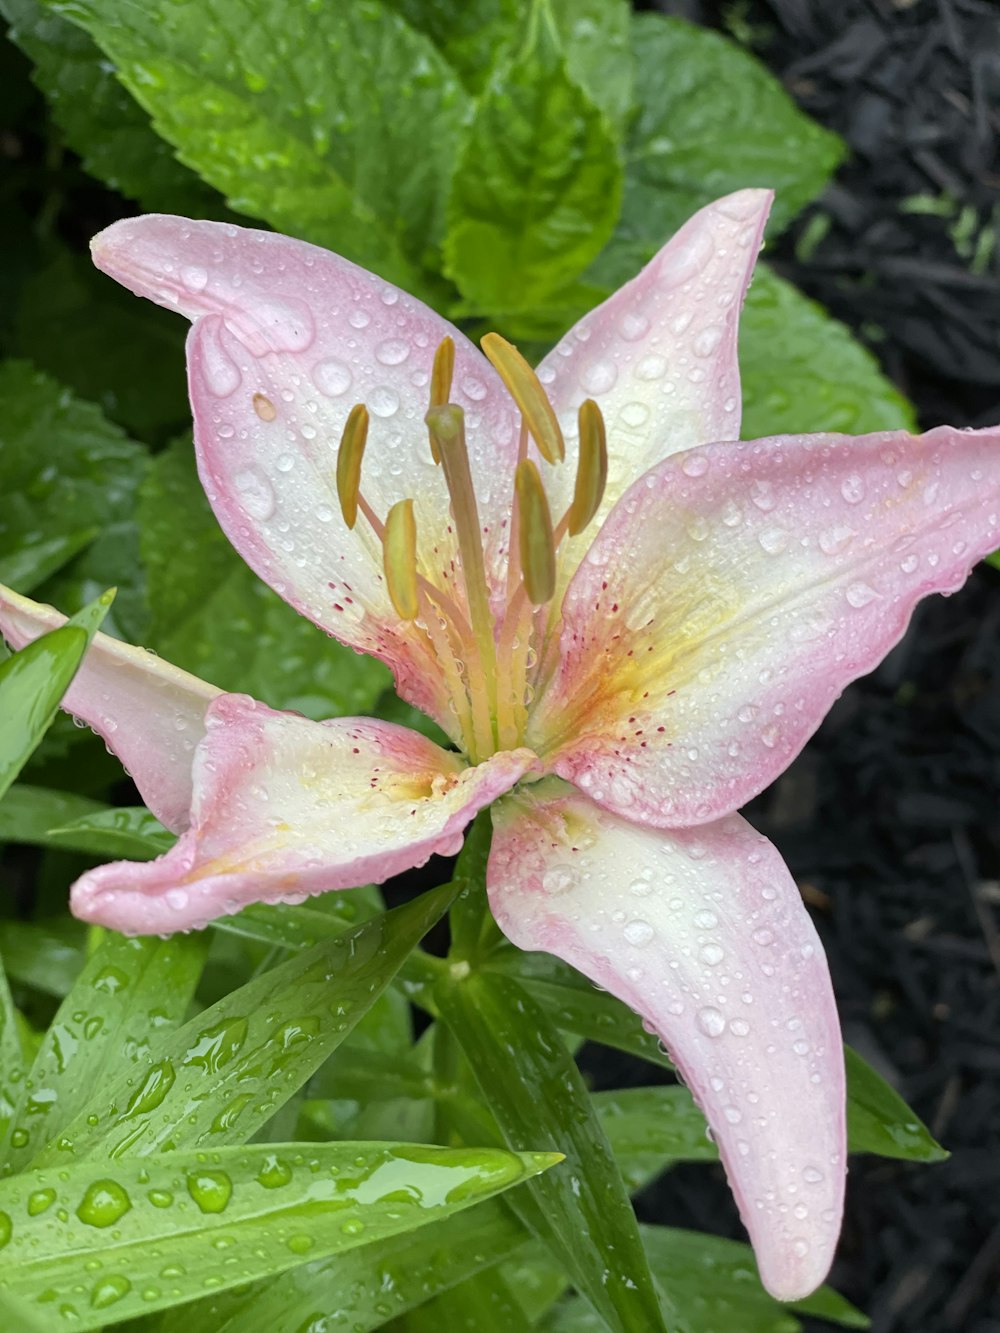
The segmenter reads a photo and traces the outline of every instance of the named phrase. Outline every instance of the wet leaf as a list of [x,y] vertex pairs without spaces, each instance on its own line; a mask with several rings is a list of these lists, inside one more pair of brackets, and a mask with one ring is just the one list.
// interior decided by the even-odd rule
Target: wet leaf
[[18,1107],[3,1148],[5,1175],[22,1169],[59,1136],[74,1117],[120,1077],[145,1064],[166,1036],[183,1021],[204,963],[206,941],[194,935],[168,938],[128,938],[108,931],[68,993],[45,1035],[23,1085]]
[[354,1028],[395,975],[406,956],[448,907],[454,890],[448,885],[322,943],[233,991],[151,1050],[131,1073],[112,1082],[64,1130],[59,1141],[36,1158],[36,1166],[56,1165],[85,1157],[114,1160],[189,1147],[213,1147],[244,1143],[296,1092]]
[[305,1261],[385,1242],[390,1236],[436,1223],[545,1170],[554,1161],[551,1154],[516,1153],[500,1149],[448,1149],[422,1145],[349,1143],[335,1145],[290,1143],[202,1152],[186,1151],[135,1163],[77,1164],[65,1170],[32,1171],[0,1184],[0,1234],[5,1233],[3,1289],[32,1307],[74,1309],[73,1327],[85,1330],[194,1299],[213,1288],[222,1290],[285,1271]]
[[58,825],[95,814],[106,808],[99,802],[71,792],[58,791],[25,783],[17,783],[8,790],[0,804],[0,842],[7,841],[45,846],[49,844],[49,830]]
[[150,860],[165,853],[175,844],[176,836],[167,830],[144,806],[119,808],[105,807],[57,824],[47,831],[47,844],[106,859]]
[[501,1201],[481,1203],[460,1217],[448,1219],[386,1241],[373,1243],[327,1260],[310,1263],[243,1292],[210,1298],[165,1317],[158,1333],[300,1333],[312,1323],[316,1333],[364,1333],[381,1328],[391,1316],[401,1314],[440,1292],[521,1250],[527,1235]]
[[0,800],[8,790],[52,723],[62,698],[72,681],[93,635],[102,622],[113,599],[113,592],[104,594],[59,628],[36,639],[0,664]]
[[872,1152],[884,1157],[933,1163],[944,1160],[950,1155],[934,1138],[928,1129],[889,1084],[850,1047],[844,1047],[849,1089],[848,1110],[848,1132],[850,1148],[855,1152]]
[[436,991],[441,1014],[460,1044],[489,1107],[511,1148],[535,1136],[538,1144],[566,1154],[566,1161],[546,1178],[530,1185],[526,1209],[516,1197],[511,1203],[545,1242],[612,1329],[649,1333],[664,1327],[655,1291],[646,1266],[631,1205],[581,1077],[548,1015],[513,979],[489,972],[474,972],[462,980],[441,982]]

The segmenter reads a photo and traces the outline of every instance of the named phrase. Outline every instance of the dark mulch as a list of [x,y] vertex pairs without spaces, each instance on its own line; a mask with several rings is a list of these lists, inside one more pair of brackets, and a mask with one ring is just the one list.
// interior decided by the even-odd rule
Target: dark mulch
[[[780,846],[810,901],[830,957],[847,1038],[895,1084],[954,1154],[946,1164],[927,1167],[853,1159],[846,1224],[833,1282],[873,1316],[874,1333],[1000,1333],[1000,820],[1000,573],[982,566],[961,594],[924,603],[905,640],[874,675],[850,688],[801,758],[749,814]],[[915,400],[925,425],[1000,422],[1000,270],[994,250],[1000,213],[1000,7],[988,0],[755,0],[727,5],[660,1],[656,7],[748,37],[804,108],[846,138],[854,153],[820,203],[771,251],[768,258],[868,339],[890,375]],[[692,1167],[671,1173],[642,1201],[649,1217],[738,1233],[724,1186]]]

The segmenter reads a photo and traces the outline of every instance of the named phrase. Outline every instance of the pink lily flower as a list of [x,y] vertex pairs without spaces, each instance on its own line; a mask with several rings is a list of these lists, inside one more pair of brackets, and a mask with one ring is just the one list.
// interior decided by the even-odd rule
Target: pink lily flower
[[[488,896],[498,924],[517,947],[554,953],[632,1007],[663,1039],[710,1123],[768,1290],[781,1299],[804,1298],[827,1274],[839,1231],[845,1175],[845,1091],[840,1031],[826,961],[795,884],[776,850],[735,812],[788,766],[847,682],[873,667],[899,638],[919,597],[958,588],[973,563],[1000,544],[1000,430],[800,436],[740,442],[736,323],[772,196],[747,189],[701,210],[637,277],[577,324],[533,373],[503,339],[485,338],[486,356],[423,304],[339,257],[284,236],[158,215],[118,222],[93,241],[95,263],[134,291],[189,316],[188,367],[199,473],[223,529],[250,566],[296,609],[343,642],[389,663],[402,696],[434,718],[455,743],[449,752],[404,728],[368,718],[314,722],[211,687],[149,654],[99,635],[65,701],[123,758],[149,807],[181,838],[159,861],[105,865],[83,875],[71,893],[77,916],[131,933],[186,930],[255,901],[276,902],[380,879],[458,849],[470,818],[494,801]],[[0,628],[15,647],[63,621],[56,612],[4,592]]]

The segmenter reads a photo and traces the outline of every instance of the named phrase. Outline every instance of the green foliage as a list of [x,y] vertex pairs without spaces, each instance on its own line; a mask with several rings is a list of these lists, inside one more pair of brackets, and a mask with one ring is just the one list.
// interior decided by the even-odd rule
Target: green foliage
[[450,202],[445,252],[447,270],[473,312],[483,315],[494,309],[530,309],[580,273],[609,237],[620,205],[621,169],[607,123],[570,75],[546,6],[534,5],[525,44],[494,72],[476,108],[458,165]]
[[315,718],[372,712],[390,679],[387,670],[373,658],[360,656],[336,642],[303,618],[261,582],[235,553],[217,524],[198,481],[190,441],[180,439],[153,460],[140,493],[137,513],[150,607],[150,625],[144,641],[169,660],[229,691],[249,693],[276,708],[290,708]]

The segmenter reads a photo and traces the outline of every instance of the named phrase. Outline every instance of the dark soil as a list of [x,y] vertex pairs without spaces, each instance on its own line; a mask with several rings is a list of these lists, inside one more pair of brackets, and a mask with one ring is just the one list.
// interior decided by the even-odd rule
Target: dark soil
[[[874,1333],[1000,1333],[1000,754],[1000,572],[982,566],[959,595],[923,603],[905,640],[874,675],[850,687],[806,752],[748,814],[784,852],[810,904],[830,956],[846,1037],[897,1087],[953,1153],[944,1165],[917,1166],[867,1158],[853,1159],[844,1234],[832,1281],[872,1316]],[[1000,217],[1000,7],[988,0],[755,0],[725,5],[660,1],[654,7],[724,29],[752,44],[806,110],[847,139],[853,155],[819,203],[768,254],[776,267],[866,337],[892,378],[916,402],[923,424],[980,425],[1000,421],[1000,269],[994,249]],[[703,1168],[670,1172],[641,1202],[648,1218],[740,1234],[721,1178],[707,1187]],[[640,1079],[615,1065],[597,1076]]]

